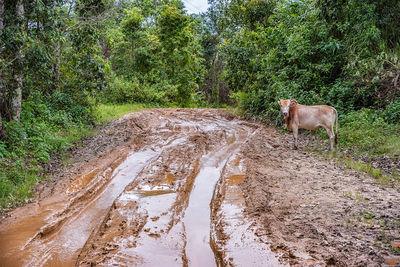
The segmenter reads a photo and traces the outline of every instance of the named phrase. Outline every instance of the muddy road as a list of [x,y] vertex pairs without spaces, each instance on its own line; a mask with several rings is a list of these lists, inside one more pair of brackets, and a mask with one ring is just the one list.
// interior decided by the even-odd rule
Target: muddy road
[[294,152],[291,148],[291,137],[263,125],[238,119],[222,110],[204,109],[156,109],[130,114],[110,124],[95,138],[74,152],[75,164],[68,170],[58,169],[47,182],[38,186],[34,202],[10,212],[0,225],[0,266],[273,266],[324,266],[328,265],[349,266],[379,266],[400,264],[400,191],[395,181],[384,186],[366,175],[342,168],[333,161],[325,160],[302,149]]

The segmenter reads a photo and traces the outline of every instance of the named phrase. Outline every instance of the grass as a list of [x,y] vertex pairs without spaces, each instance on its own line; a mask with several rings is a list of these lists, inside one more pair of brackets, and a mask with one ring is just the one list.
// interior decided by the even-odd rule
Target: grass
[[400,127],[398,126],[397,125],[398,131],[393,131],[393,133],[388,136],[387,135],[386,143],[383,144],[378,147],[378,150],[385,154],[386,154],[392,157],[400,157]]
[[379,184],[389,186],[400,185],[400,177],[396,171],[393,171],[391,175],[384,173],[381,169],[375,168],[370,164],[359,160],[355,160],[349,156],[339,152],[334,153],[336,154],[331,154],[330,156],[338,159],[339,163],[345,165],[347,168],[356,170],[362,172],[366,173],[372,177],[376,179]]
[[12,207],[18,204],[27,203],[33,195],[32,188],[41,180],[45,179],[45,175],[41,174],[41,168],[37,166],[36,167],[27,169],[14,168],[13,173],[19,176],[23,176],[19,178],[24,180],[16,186],[12,186],[14,185],[10,183],[7,183],[5,177],[1,176],[1,190],[9,190],[8,195],[0,198],[0,211],[7,207]]
[[377,157],[385,155],[389,157],[398,158],[400,157],[400,124],[386,122],[373,111],[364,109],[365,110],[356,111],[345,114],[340,117],[343,119],[339,119],[339,147],[347,150],[353,154],[363,155],[367,155],[371,157]]
[[126,114],[144,109],[148,106],[146,104],[136,103],[131,103],[129,104],[100,104],[96,109],[95,114],[97,119],[97,123],[102,123],[114,120]]

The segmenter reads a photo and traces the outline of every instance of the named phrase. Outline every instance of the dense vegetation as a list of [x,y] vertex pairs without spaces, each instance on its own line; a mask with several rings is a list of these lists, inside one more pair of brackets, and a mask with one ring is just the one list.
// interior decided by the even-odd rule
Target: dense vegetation
[[[173,0],[0,0],[0,206],[21,202],[30,194],[32,187],[43,174],[43,167],[50,159],[52,154],[61,152],[83,137],[94,133],[90,129],[95,124],[113,115],[103,104],[123,104],[122,109],[129,109],[133,103],[144,103],[151,106],[181,106],[186,107],[227,104],[237,105],[243,114],[263,118],[277,125],[281,123],[277,102],[278,98],[296,98],[301,104],[331,104],[340,112],[340,136],[341,146],[372,155],[400,156],[400,101],[398,88],[400,84],[400,2],[395,0],[364,1],[360,0],[329,1],[325,0],[209,0],[210,8],[202,15],[189,15],[184,9],[184,1]],[[103,107],[99,113],[99,103]]]
[[339,112],[341,130],[339,134],[341,146],[376,155],[388,153],[392,156],[400,156],[399,146],[400,126],[393,125],[400,122],[399,78],[400,74],[400,2],[393,0],[372,1],[355,0],[333,1],[320,0],[316,1],[238,0],[216,0],[210,2],[211,6],[207,15],[211,23],[214,35],[219,45],[218,52],[225,69],[219,74],[244,114],[263,118],[275,124],[281,124],[277,99],[282,98],[295,98],[300,103],[309,105],[318,104],[328,104],[334,106]]

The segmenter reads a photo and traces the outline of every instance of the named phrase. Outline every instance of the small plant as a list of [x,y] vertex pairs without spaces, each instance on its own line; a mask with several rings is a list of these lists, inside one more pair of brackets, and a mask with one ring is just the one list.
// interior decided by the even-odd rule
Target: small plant
[[364,199],[360,193],[361,192],[356,191],[355,194],[355,198],[358,203],[360,203],[364,201]]
[[365,212],[361,212],[361,216],[366,219],[369,220],[373,219],[375,216],[372,212],[364,211]]

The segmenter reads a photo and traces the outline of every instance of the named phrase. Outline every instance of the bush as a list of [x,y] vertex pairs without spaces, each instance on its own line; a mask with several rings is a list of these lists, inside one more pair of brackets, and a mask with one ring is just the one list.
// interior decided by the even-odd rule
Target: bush
[[381,116],[380,112],[376,112],[370,109],[364,109],[357,111],[353,111],[340,116],[339,125],[339,146],[351,149],[357,152],[367,152],[371,155],[379,155],[388,151],[383,151],[383,147],[386,145],[388,138],[389,138],[397,133],[393,130],[396,126],[387,123]]
[[[78,95],[66,92],[56,91],[54,93],[47,97],[46,101],[51,112],[48,114],[52,114],[45,119],[58,123],[65,126],[66,123],[71,122],[79,124],[93,124],[94,121],[93,110],[94,103],[91,103],[89,97],[84,95]],[[52,118],[54,113],[58,113],[57,117]]]
[[385,109],[384,114],[386,122],[391,123],[400,123],[400,99],[398,99],[398,100],[387,105],[386,110]]
[[237,104],[242,115],[259,117],[267,120],[275,125],[280,125],[282,120],[281,118],[278,104],[275,100],[275,94],[269,92],[265,90],[261,90],[257,91],[251,91],[247,93],[243,92],[239,92],[231,94],[231,96]]
[[108,103],[150,103],[165,104],[169,102],[167,97],[168,93],[175,90],[172,85],[166,84],[165,85],[157,84],[153,85],[141,84],[138,79],[132,79],[131,81],[124,78],[112,75],[101,97],[103,102]]
[[91,124],[93,120],[92,108],[88,101],[88,106],[82,105],[88,100],[77,100],[72,96],[63,92],[56,91],[51,95],[44,96],[39,93],[32,93],[27,99],[22,102],[22,109],[20,121],[8,121],[3,122],[5,130],[7,134],[7,139],[0,142],[0,207],[3,207],[11,203],[15,204],[23,201],[31,195],[31,189],[39,179],[42,179],[43,175],[40,166],[45,163],[49,162],[52,153],[57,153],[71,146],[73,142],[77,140],[76,136],[82,138],[83,133],[87,133],[87,129]]

